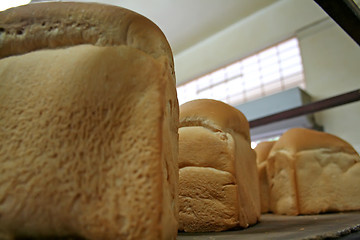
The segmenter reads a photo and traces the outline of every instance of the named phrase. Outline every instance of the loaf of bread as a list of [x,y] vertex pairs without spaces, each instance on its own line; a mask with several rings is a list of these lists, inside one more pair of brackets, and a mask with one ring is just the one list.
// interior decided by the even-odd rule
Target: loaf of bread
[[293,215],[356,210],[360,210],[360,166],[360,159],[359,155],[350,144],[336,136],[323,132],[308,129],[298,128],[287,130],[274,145],[267,160],[267,167],[270,189],[270,211],[279,214]]
[[237,227],[245,228],[259,221],[260,213],[259,186],[255,152],[250,147],[249,124],[244,115],[238,110],[220,101],[204,99],[187,102],[180,106],[179,153],[179,230],[189,232],[221,231]]
[[276,141],[263,141],[265,142],[260,142],[254,149],[256,153],[256,157],[258,170],[259,180],[260,199],[261,205],[261,213],[265,213],[269,212],[269,206],[270,202],[269,195],[270,197],[270,192],[267,173],[267,161],[266,161],[271,150],[275,142]]
[[90,240],[139,239],[176,239],[178,227],[178,111],[172,53],[169,44],[160,29],[148,19],[129,10],[109,5],[78,3],[57,3],[32,4],[12,9],[0,13],[0,194],[0,235],[10,237],[37,237],[76,236]]

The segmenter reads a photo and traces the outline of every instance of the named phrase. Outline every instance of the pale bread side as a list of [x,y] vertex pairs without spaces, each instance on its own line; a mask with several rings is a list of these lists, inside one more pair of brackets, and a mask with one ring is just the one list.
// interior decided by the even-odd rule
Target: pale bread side
[[360,181],[360,159],[359,155],[349,143],[334,135],[309,129],[296,128],[286,131],[273,147],[269,156],[268,163],[268,175],[271,188],[270,196],[271,207],[269,209],[275,213],[292,215],[303,214],[315,214],[324,212],[345,211],[356,210],[360,209],[360,187],[353,183]]
[[[180,211],[179,216],[180,220],[180,230],[193,232],[216,231],[221,231],[236,227],[245,228],[257,222],[260,216],[260,205],[258,176],[255,153],[250,146],[249,126],[245,116],[238,110],[220,101],[206,99],[190,101],[180,106],[179,152],[180,182]],[[222,185],[217,174],[232,176],[235,180],[231,185],[235,187],[224,196],[220,188],[215,188],[216,183]],[[236,204],[236,207],[229,207],[228,201]],[[228,185],[224,184],[223,189]],[[223,216],[225,212],[227,217]]]
[[[1,141],[0,159],[1,163],[0,186],[0,226],[3,235],[16,236],[57,236],[74,235],[92,239],[175,239],[177,234],[178,202],[178,174],[177,151],[178,107],[171,51],[166,39],[159,29],[146,18],[125,9],[97,4],[65,3],[40,3],[8,10],[0,14],[0,24],[2,37],[0,41],[0,74],[2,81],[0,89]],[[73,24],[67,25],[69,18]],[[99,29],[105,33],[99,35]]]
[[261,213],[265,213],[269,212],[269,206],[270,202],[269,195],[270,197],[270,192],[267,174],[266,168],[267,164],[267,159],[273,145],[274,145],[275,141],[263,141],[265,142],[260,142],[254,149],[256,153],[257,159],[257,164],[259,179],[260,201],[261,199]]

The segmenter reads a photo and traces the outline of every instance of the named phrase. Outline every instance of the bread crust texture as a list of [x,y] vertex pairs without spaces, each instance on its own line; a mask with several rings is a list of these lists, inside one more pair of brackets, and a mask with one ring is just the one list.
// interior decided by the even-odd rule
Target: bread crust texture
[[263,141],[265,142],[260,142],[254,149],[256,153],[257,165],[258,168],[259,182],[260,197],[261,203],[261,213],[265,213],[269,212],[270,198],[270,190],[267,173],[267,159],[270,152],[272,148],[275,143],[275,141]]
[[17,237],[35,237],[75,236],[92,240],[105,239],[176,239],[178,226],[178,130],[179,108],[177,99],[171,50],[164,36],[158,27],[145,17],[125,9],[108,5],[79,3],[39,3],[13,9],[0,13],[0,26],[2,30],[0,42],[0,236]]
[[360,210],[360,187],[352,183],[360,181],[360,159],[359,155],[356,151],[349,143],[338,137],[328,133],[302,128],[296,128],[286,131],[274,145],[269,155],[267,166],[270,188],[270,211],[279,214],[293,215],[306,214],[315,214],[327,212],[336,212],[356,210]]
[[36,3],[9,9],[0,13],[0,27],[1,31],[0,46],[0,58],[21,54],[41,49],[62,48],[75,45],[88,44],[99,46],[113,46],[124,45],[138,49],[156,58],[163,56],[167,56],[169,60],[169,66],[174,69],[172,50],[164,34],[155,24],[145,17],[139,14],[127,9],[110,5],[94,3],[56,2],[46,2],[44,3]]
[[186,103],[180,106],[179,152],[179,166],[180,170],[179,177],[180,190],[179,205],[180,209],[179,216],[179,230],[189,232],[200,232],[223,231],[233,228],[245,228],[258,222],[260,214],[259,188],[255,153],[250,146],[249,125],[244,115],[238,110],[222,102],[208,99],[201,99]]

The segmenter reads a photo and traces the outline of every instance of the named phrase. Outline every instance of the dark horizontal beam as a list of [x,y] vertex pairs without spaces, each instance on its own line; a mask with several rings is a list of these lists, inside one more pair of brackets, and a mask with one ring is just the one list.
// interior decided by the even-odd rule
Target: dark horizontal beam
[[250,127],[251,128],[271,123],[304,115],[309,114],[323,110],[331,108],[360,100],[360,89],[353,91],[332,97],[322,100],[305,105],[274,114],[264,117],[249,121]]
[[360,11],[359,7],[355,4],[353,0],[313,0],[341,27],[359,46],[360,44]]

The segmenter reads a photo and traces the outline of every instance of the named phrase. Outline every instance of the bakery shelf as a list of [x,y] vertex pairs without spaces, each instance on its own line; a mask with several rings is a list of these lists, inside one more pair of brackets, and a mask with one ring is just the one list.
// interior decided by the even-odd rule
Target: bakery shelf
[[355,210],[354,212],[332,213],[313,215],[289,216],[269,214],[262,215],[259,223],[246,229],[238,230],[233,230],[215,233],[188,233],[180,232],[177,238],[179,240],[234,240],[240,239],[245,240],[249,239],[254,240],[306,240],[339,239],[351,236],[360,239],[360,212]]

